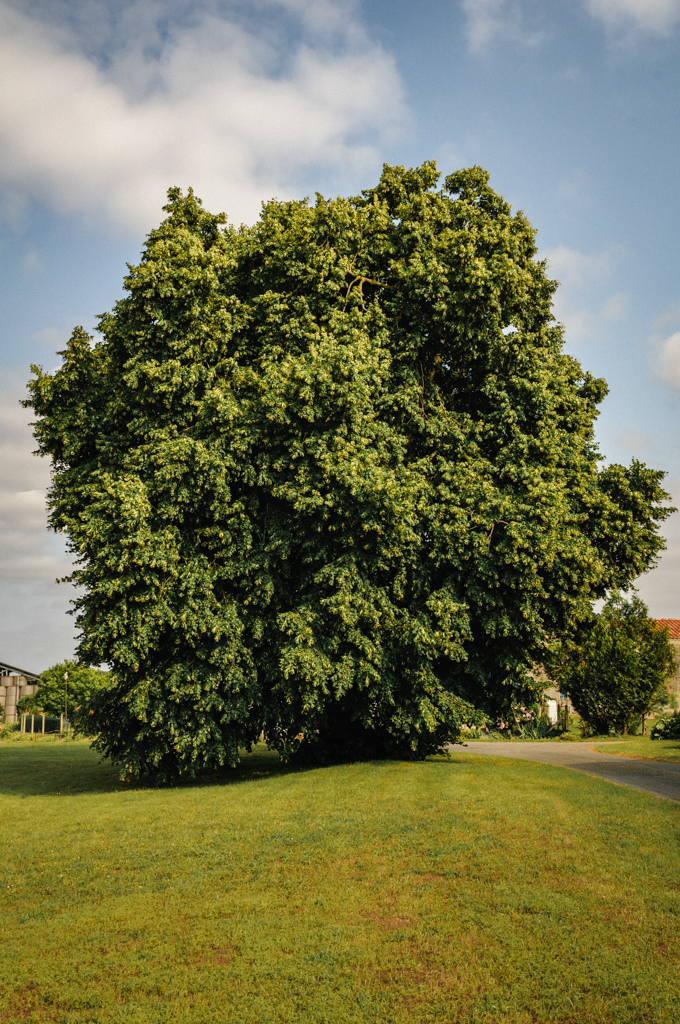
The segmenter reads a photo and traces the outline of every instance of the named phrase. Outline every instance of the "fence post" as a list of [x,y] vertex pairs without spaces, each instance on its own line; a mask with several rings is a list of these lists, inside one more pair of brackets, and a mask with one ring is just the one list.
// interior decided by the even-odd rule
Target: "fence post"
[[60,716],[60,736],[63,735],[64,725],[64,717],[62,713]]
[[43,712],[41,713],[42,721],[42,732],[44,735],[45,731],[45,713]]

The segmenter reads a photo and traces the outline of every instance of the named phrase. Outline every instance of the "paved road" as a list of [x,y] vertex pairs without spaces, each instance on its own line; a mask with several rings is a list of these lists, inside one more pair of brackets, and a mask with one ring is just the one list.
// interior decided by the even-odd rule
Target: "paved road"
[[477,754],[498,755],[510,758],[529,760],[572,769],[621,785],[628,786],[659,797],[680,802],[680,764],[638,760],[595,751],[587,743],[545,742],[480,741],[467,743],[465,747],[453,744],[449,749],[456,754],[468,752]]

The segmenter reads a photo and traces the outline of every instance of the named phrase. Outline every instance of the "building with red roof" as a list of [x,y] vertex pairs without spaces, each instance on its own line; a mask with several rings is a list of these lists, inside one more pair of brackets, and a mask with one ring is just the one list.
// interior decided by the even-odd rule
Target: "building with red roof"
[[669,631],[670,639],[680,641],[680,619],[668,619],[664,618],[655,620],[662,626],[666,626]]
[[680,619],[661,618],[654,620],[660,625],[668,628],[669,636],[672,644],[675,650],[678,664],[675,674],[668,680],[667,685],[670,690],[680,696]]

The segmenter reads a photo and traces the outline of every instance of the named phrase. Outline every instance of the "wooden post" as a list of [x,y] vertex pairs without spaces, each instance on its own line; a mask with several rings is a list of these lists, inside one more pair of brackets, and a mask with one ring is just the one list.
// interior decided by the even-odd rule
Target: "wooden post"
[[60,716],[60,735],[63,735],[64,725],[64,717],[62,713]]
[[33,712],[31,715],[31,734],[35,733],[34,732],[34,720],[35,716]]
[[642,719],[642,735],[646,737],[646,716],[643,712]]
[[44,735],[45,731],[45,715],[44,710],[41,714],[42,720],[42,732]]

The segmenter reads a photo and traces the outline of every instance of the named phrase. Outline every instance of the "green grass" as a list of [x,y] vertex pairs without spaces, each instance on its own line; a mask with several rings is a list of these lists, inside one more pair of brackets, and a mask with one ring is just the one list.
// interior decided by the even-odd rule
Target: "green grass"
[[162,791],[126,786],[81,741],[0,743],[3,896],[0,1021],[108,1024],[112,1022],[282,1024],[472,1024],[591,1024],[603,1022],[676,1024],[680,1017],[680,856],[680,806],[577,773],[509,759],[463,754],[419,764],[383,762],[295,772],[284,769],[266,752],[256,751],[237,772]]
[[670,762],[680,762],[680,740],[651,740],[649,736],[635,736],[622,739],[618,738],[614,741],[609,741],[601,745],[594,741],[596,750],[619,755]]

